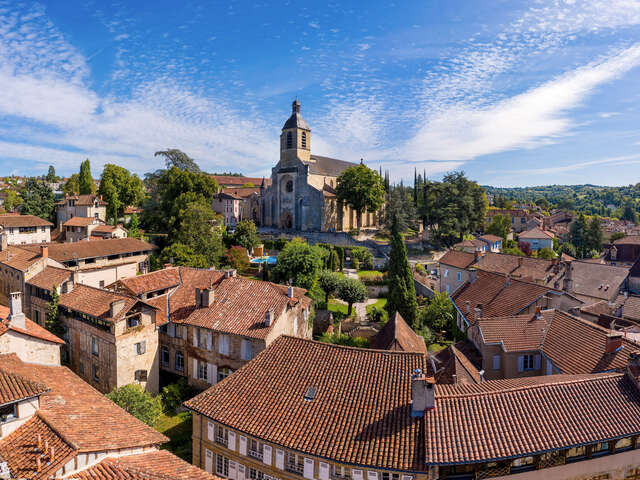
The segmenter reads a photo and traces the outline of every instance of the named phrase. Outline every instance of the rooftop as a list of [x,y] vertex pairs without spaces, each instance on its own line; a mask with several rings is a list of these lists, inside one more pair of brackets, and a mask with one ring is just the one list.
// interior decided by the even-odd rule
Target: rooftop
[[50,332],[28,318],[25,318],[25,328],[23,329],[10,324],[10,322],[8,318],[10,313],[10,309],[4,306],[0,306],[0,336],[9,331],[15,332],[34,338],[52,343],[60,344],[64,344],[63,340],[54,335]]
[[[153,245],[135,238],[117,238],[92,241],[85,241],[69,243],[55,243],[48,244],[48,253],[49,257],[61,263],[82,259],[91,258],[102,257],[121,254],[143,252],[148,253],[155,249]],[[39,254],[40,250],[40,245],[21,245],[20,249]]]
[[93,217],[85,217],[75,216],[63,223],[63,227],[85,227],[92,224],[97,223],[103,223],[103,221]]
[[0,405],[3,405],[38,396],[49,390],[47,386],[15,374],[5,371],[0,366]]
[[439,263],[451,266],[458,268],[465,269],[472,265],[475,261],[475,255],[472,253],[461,251],[453,250],[449,250],[444,256],[440,258]]
[[406,322],[399,313],[396,312],[393,317],[385,325],[371,340],[371,347],[378,349],[421,353],[426,354],[427,350],[424,338],[416,333]]
[[523,232],[519,234],[519,238],[524,239],[522,238],[541,239],[546,240],[553,239],[554,237],[553,233],[543,230],[537,227],[531,229]]
[[27,280],[26,283],[48,291],[52,292],[54,286],[60,287],[61,284],[71,279],[72,273],[70,270],[63,269],[55,267],[47,266],[39,273]]
[[65,205],[67,202],[67,200],[75,200],[75,205],[82,206],[90,206],[94,205],[95,201],[98,201],[99,206],[106,206],[107,202],[103,201],[101,196],[92,194],[86,195],[65,195],[65,198],[57,203],[57,205]]
[[52,223],[39,217],[31,215],[2,214],[4,215],[0,215],[0,226],[5,228],[10,227],[20,227],[47,226],[51,227],[54,225]]
[[[146,303],[136,297],[98,288],[93,287],[82,284],[76,284],[71,292],[61,294],[59,300],[59,305],[77,312],[84,313],[96,318],[109,321],[117,321],[123,319],[137,303]],[[116,315],[115,317],[111,317],[110,307],[112,303],[117,301],[124,301],[123,306]],[[151,309],[156,307],[149,306]]]

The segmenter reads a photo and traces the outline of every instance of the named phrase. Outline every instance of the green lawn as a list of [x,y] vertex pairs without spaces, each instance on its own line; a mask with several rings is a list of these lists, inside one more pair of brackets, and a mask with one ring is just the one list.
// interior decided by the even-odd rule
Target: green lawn
[[170,441],[162,446],[162,448],[168,450],[184,460],[191,463],[192,459],[192,417],[191,412],[182,412],[172,416],[164,414],[156,421],[155,429],[169,437]]
[[436,353],[446,348],[452,344],[454,342],[448,341],[443,342],[445,343],[434,343],[429,345],[428,347],[428,351]]
[[387,302],[387,298],[380,298],[374,303],[366,306],[366,311],[368,315],[374,307],[380,309],[385,307]]
[[383,275],[383,273],[378,271],[372,270],[361,270],[357,272],[358,277],[362,280],[369,279],[374,279],[378,277]]
[[344,314],[344,316],[346,316],[348,312],[348,305],[341,303],[334,299],[330,299],[328,305],[328,310],[332,312],[338,312]]

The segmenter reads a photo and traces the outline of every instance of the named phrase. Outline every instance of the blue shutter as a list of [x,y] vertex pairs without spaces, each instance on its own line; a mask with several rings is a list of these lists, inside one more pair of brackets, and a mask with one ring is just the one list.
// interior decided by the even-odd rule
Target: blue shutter
[[519,357],[518,355],[518,372],[523,372],[524,370],[524,356],[520,355]]

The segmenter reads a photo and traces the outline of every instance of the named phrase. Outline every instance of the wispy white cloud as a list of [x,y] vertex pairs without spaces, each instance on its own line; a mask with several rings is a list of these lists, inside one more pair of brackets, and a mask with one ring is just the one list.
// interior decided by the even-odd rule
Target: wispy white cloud
[[634,164],[640,164],[640,154],[635,155],[630,155],[613,157],[583,162],[579,162],[566,165],[558,166],[510,170],[490,170],[488,173],[504,175],[504,176],[515,175],[530,175],[551,174],[560,173],[578,170],[597,165],[620,166],[624,166]]

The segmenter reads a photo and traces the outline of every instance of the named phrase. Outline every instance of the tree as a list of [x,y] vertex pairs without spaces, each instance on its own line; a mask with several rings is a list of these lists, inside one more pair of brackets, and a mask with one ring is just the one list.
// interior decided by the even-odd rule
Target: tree
[[55,168],[52,164],[48,168],[48,172],[46,176],[47,183],[48,182],[53,183],[58,181],[59,177],[56,175]]
[[45,328],[55,335],[61,337],[63,334],[63,327],[60,321],[59,316],[59,295],[58,290],[56,285],[53,285],[51,297],[51,300],[48,305],[48,309],[45,320]]
[[107,217],[117,222],[118,218],[122,216],[126,207],[132,205],[138,205],[144,197],[144,193],[142,181],[136,174],[132,174],[126,169],[114,164],[106,164],[101,175],[100,186],[98,192],[107,204]]
[[610,239],[611,244],[617,240],[624,238],[627,235],[623,232],[615,232],[611,234]]
[[226,254],[226,258],[230,265],[234,268],[241,272],[245,272],[249,269],[250,263],[249,258],[247,254],[247,250],[241,246],[233,246],[227,250]]
[[68,195],[75,195],[79,193],[80,186],[79,185],[79,174],[74,172],[64,184],[62,188],[63,192]]
[[389,313],[390,319],[396,311],[411,325],[415,326],[417,321],[417,301],[412,271],[408,261],[406,247],[402,238],[395,224],[392,228],[391,249],[390,253],[388,281],[389,287],[388,301],[386,307]]
[[55,198],[52,190],[43,179],[31,177],[26,180],[25,187],[21,193],[23,202],[20,207],[22,214],[34,215],[47,220],[53,221],[55,212]]
[[337,193],[338,201],[349,206],[356,212],[358,231],[360,230],[362,213],[365,211],[374,212],[382,206],[385,198],[385,192],[382,179],[378,173],[361,163],[359,165],[347,168],[337,179]]
[[415,204],[407,195],[406,188],[400,187],[393,187],[387,195],[388,199],[382,215],[385,226],[390,229],[395,218],[398,223],[398,228],[400,232],[405,232],[410,228],[415,227],[417,220],[417,216]]
[[4,203],[4,207],[7,212],[13,212],[19,207],[22,202],[21,198],[15,190],[6,190],[6,197]]
[[597,216],[593,216],[589,222],[586,229],[585,236],[585,248],[590,251],[595,251],[598,253],[602,251],[603,237],[603,233],[601,227],[599,218]]
[[526,256],[531,256],[532,254],[532,250],[529,242],[522,241],[518,241],[518,246],[519,250],[523,252]]
[[575,246],[572,243],[568,242],[564,242],[560,247],[560,252],[575,258],[577,257],[577,254]]
[[347,315],[351,316],[353,303],[364,302],[367,297],[367,290],[365,285],[360,280],[353,278],[343,278],[338,285],[337,294],[338,298],[348,303],[348,311]]
[[511,229],[511,221],[509,216],[498,214],[493,216],[493,217],[486,229],[486,233],[495,235],[501,237],[505,241]]
[[174,167],[184,171],[188,171],[194,173],[200,173],[201,171],[199,167],[195,161],[185,153],[178,149],[167,149],[169,150],[155,152],[154,156],[156,157],[160,156],[165,158],[166,166],[167,169]]
[[224,249],[222,239],[222,230],[220,217],[208,206],[198,202],[194,202],[187,205],[185,209],[181,211],[181,221],[179,229],[174,232],[173,241],[179,243],[189,246],[196,252],[206,258],[207,268],[219,263],[224,253]]
[[329,296],[337,292],[339,286],[344,277],[337,273],[330,271],[322,271],[318,277],[318,283],[320,287],[325,293],[325,301],[327,304],[329,300]]
[[257,247],[261,242],[257,232],[256,224],[251,220],[242,220],[236,225],[233,237],[233,242],[235,245],[239,245],[245,248],[249,252],[251,252],[253,248]]
[[194,249],[187,245],[180,243],[174,243],[163,249],[160,255],[160,264],[165,264],[169,263],[175,265],[185,266],[195,268],[208,268],[209,266],[207,258],[203,255],[195,252]]
[[79,194],[86,195],[95,193],[95,184],[92,177],[91,172],[90,163],[89,159],[87,159],[81,163],[79,175],[78,180],[78,186]]
[[623,204],[621,219],[635,223],[637,222],[637,215],[633,203],[628,200]]
[[539,249],[537,253],[537,258],[545,259],[550,260],[556,257],[556,256],[553,250],[549,248],[545,247],[540,249]]
[[352,337],[346,334],[337,332],[335,333],[325,333],[320,336],[319,341],[338,345],[355,347],[362,348],[369,348],[369,340],[362,337]]
[[133,213],[130,218],[130,221],[128,225],[128,236],[132,238],[140,238],[139,221],[139,219],[136,213]]
[[154,397],[139,384],[129,384],[113,390],[105,396],[132,415],[148,425],[153,426],[162,414],[162,408],[160,396]]
[[279,255],[274,270],[277,280],[281,283],[285,283],[289,281],[295,286],[310,289],[315,282],[323,263],[323,253],[320,247],[315,246],[311,246],[303,240],[295,237],[292,241],[288,242]]
[[502,252],[503,254],[519,256],[525,256],[525,254],[521,249],[516,246],[508,246],[504,248],[503,248]]
[[569,235],[571,243],[575,246],[577,256],[584,259],[586,247],[586,220],[584,215],[580,213],[577,218],[570,226],[570,233]]
[[454,306],[446,292],[436,292],[433,297],[425,307],[420,310],[419,315],[419,322],[420,327],[427,327],[433,331],[438,332],[451,328],[455,321],[456,317],[456,312]]

